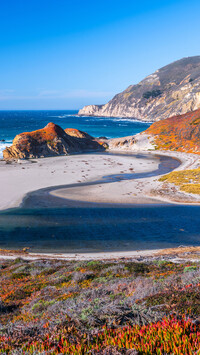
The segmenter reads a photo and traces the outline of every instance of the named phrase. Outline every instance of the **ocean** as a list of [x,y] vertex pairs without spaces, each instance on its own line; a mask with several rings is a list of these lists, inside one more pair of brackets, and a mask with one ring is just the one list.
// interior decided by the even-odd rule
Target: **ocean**
[[62,110],[52,111],[44,110],[42,111],[0,111],[0,158],[2,158],[2,153],[6,146],[10,146],[15,136],[20,133],[24,132],[28,132],[42,128],[50,122],[60,125],[63,129],[68,128],[75,128],[86,132],[95,137],[104,136],[108,138],[113,138],[136,134],[148,128],[150,124],[137,121],[138,120],[119,118],[107,118],[103,117],[99,118],[95,117],[78,117],[78,111]]

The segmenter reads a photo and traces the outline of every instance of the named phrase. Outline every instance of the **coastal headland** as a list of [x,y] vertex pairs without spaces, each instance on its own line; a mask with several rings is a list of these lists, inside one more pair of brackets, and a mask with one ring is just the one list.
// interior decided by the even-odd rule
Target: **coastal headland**
[[103,105],[89,105],[82,108],[79,112],[79,116],[120,117],[124,117],[137,118],[138,120],[150,122],[157,121],[196,110],[200,107],[200,96],[199,92],[200,82],[200,56],[183,58],[157,70],[143,79],[138,84],[130,85],[123,91],[117,94],[107,103]]

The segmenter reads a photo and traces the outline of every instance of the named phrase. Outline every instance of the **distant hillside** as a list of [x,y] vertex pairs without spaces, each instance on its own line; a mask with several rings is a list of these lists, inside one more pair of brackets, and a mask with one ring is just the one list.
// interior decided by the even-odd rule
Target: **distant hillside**
[[127,117],[136,118],[143,121],[157,121],[166,118],[186,113],[200,108],[200,56],[195,56],[181,59],[166,66],[158,70],[154,73],[146,77],[146,78],[136,85],[131,85],[124,91],[118,94],[110,101],[104,105],[92,105],[86,106],[79,111],[79,115],[86,115],[118,117]]
[[180,116],[173,117],[157,122],[153,123],[145,132],[146,133],[155,136],[154,141],[158,149],[170,150],[174,150],[178,151],[196,153],[200,153],[200,109]]

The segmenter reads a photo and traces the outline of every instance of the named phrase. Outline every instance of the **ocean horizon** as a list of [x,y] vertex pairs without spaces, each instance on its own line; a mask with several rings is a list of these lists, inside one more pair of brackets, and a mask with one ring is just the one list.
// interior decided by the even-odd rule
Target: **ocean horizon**
[[150,123],[140,122],[133,119],[127,118],[111,117],[113,118],[104,117],[82,116],[78,116],[78,110],[6,110],[4,111],[0,111],[0,158],[3,158],[3,151],[6,147],[11,145],[14,138],[19,133],[32,131],[43,128],[45,126],[50,122],[57,124],[64,129],[69,128],[75,128],[86,132],[95,137],[105,136],[108,138],[114,138],[132,135],[142,132],[150,126]]

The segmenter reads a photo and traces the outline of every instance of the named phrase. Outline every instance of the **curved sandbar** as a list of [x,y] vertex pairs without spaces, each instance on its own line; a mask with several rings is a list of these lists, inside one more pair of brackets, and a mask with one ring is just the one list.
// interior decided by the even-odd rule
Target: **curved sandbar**
[[[148,196],[146,191],[142,190],[143,185],[149,190],[156,176],[165,174],[179,167],[181,163],[179,160],[170,157],[144,152],[146,153],[118,153],[104,154],[104,164],[112,165],[115,159],[121,158],[120,162],[116,163],[120,166],[120,172],[116,174],[105,175],[100,178],[91,180],[84,182],[79,181],[78,183],[69,184],[57,187],[52,187],[41,189],[27,195],[23,201],[23,207],[44,207],[79,206],[90,207],[92,202],[96,207],[100,204],[114,204],[119,206],[133,204],[161,203],[160,200]],[[98,164],[98,158],[102,156],[102,154],[96,154],[96,163]],[[124,167],[124,163],[126,163],[125,170]],[[105,172],[108,171],[106,167]]]
[[[54,157],[53,158],[33,159],[26,161],[15,162],[8,164],[4,161],[0,161],[0,210],[6,209],[19,206],[27,194],[41,189],[57,187],[56,189],[74,184],[89,183],[87,182],[97,181],[106,175],[120,175],[144,173],[150,173],[158,168],[159,159],[155,157],[155,152],[150,153],[144,152],[138,153],[139,160],[135,154],[131,156],[127,156],[122,153],[113,155],[105,154],[88,154]],[[117,182],[102,184],[102,187],[98,187],[99,198],[95,191],[95,201],[108,202],[126,203],[147,202],[153,202],[149,200],[151,187],[156,188],[159,184],[155,177],[148,177],[132,180],[122,180]],[[189,154],[173,152],[157,152],[157,154],[167,156],[181,160],[181,164],[178,169],[192,167],[198,158],[195,154]],[[81,200],[80,189],[76,198],[74,190],[73,192],[73,200]],[[141,154],[148,154],[149,160],[141,158]],[[134,185],[138,196],[133,195]],[[52,196],[50,203],[55,200],[56,196]],[[115,192],[110,189],[111,184]],[[81,198],[85,202],[85,195]],[[57,201],[64,200],[59,197]],[[89,197],[92,198],[92,191]],[[69,194],[66,198],[70,199]],[[89,186],[92,189],[96,187]],[[142,195],[145,201],[142,201]]]

